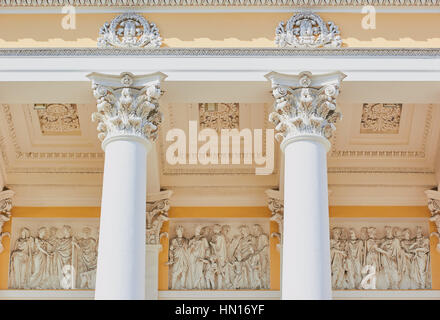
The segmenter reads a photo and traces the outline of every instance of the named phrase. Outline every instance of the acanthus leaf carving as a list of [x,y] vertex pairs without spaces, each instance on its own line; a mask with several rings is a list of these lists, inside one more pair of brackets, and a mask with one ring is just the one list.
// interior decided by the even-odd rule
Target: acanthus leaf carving
[[168,221],[168,211],[170,207],[169,199],[161,199],[153,202],[147,202],[146,223],[146,241],[147,245],[159,245],[162,237],[168,237],[168,232],[160,232],[164,221]]
[[270,236],[278,238],[279,242],[277,245],[278,250],[282,247],[283,241],[283,231],[284,225],[283,227],[284,213],[284,207],[283,200],[269,197],[268,202],[268,207],[272,214],[270,218],[270,220],[276,222],[278,225],[278,232],[273,232]]
[[10,220],[11,216],[12,202],[12,197],[13,197],[15,193],[11,190],[6,189],[0,192],[0,253],[4,251],[3,242],[2,244],[3,237],[7,236],[10,237],[10,233],[9,232],[5,232],[3,231],[3,227],[6,222]]
[[163,119],[163,115],[159,110],[159,98],[162,94],[160,87],[160,80],[151,81],[144,85],[138,86],[134,86],[134,76],[130,73],[122,73],[120,77],[121,86],[109,86],[104,84],[100,84],[98,79],[93,79],[92,84],[93,93],[97,101],[97,106],[98,112],[92,113],[92,121],[98,121],[97,131],[99,131],[98,138],[102,141],[108,138],[116,136],[136,136],[154,142],[158,135],[160,125]]
[[430,235],[438,238],[438,242],[436,247],[438,252],[440,252],[440,192],[438,191],[428,190],[424,193],[426,193],[428,197],[428,207],[431,213],[430,221],[435,223],[436,229],[437,231],[432,232]]
[[161,46],[162,42],[157,26],[153,23],[148,22],[144,17],[135,13],[124,13],[114,18],[110,23],[106,22],[101,28],[99,32],[100,36],[98,39],[98,47],[134,48],[158,48]]
[[[293,76],[278,74],[273,72],[265,76],[272,81],[272,93],[275,99],[274,111],[269,114],[269,121],[275,125],[275,130],[279,132],[274,136],[279,140],[283,140],[287,137],[292,137],[304,135],[312,135],[330,139],[335,129],[336,122],[342,119],[342,114],[337,110],[336,99],[339,94],[340,81],[346,76],[341,73],[331,75],[330,79],[321,84],[313,84],[312,74],[309,72],[302,72],[297,76]],[[285,78],[289,78],[289,84]]]
[[328,22],[326,25],[319,15],[307,10],[303,10],[291,17],[286,23],[280,22],[276,30],[275,44],[279,47],[308,48],[317,48],[321,47],[330,48],[336,48],[341,47],[342,42],[338,28],[333,22]]

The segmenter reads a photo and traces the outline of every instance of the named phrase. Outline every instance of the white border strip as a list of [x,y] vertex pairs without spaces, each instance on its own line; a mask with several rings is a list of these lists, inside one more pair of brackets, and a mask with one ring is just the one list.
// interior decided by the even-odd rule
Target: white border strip
[[[203,300],[279,300],[281,296],[280,291],[270,290],[265,290],[243,291],[239,290],[229,291],[181,291],[165,290],[159,292],[159,300],[182,300],[186,299]],[[333,299],[336,300],[435,300],[440,300],[440,290],[352,290],[339,290],[333,292]],[[94,300],[94,290],[0,290],[0,300],[61,300]]]

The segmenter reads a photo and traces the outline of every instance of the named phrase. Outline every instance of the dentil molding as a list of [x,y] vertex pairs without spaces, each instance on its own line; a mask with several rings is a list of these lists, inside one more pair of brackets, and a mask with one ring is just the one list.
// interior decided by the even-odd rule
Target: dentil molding
[[262,6],[266,7],[297,6],[317,7],[324,6],[341,6],[348,7],[369,5],[374,6],[399,7],[412,6],[435,6],[440,5],[440,0],[353,0],[260,0],[60,0],[56,1],[52,0],[29,0],[25,1],[19,0],[0,0],[0,6],[9,7],[59,7],[63,6],[88,7],[106,7],[110,6],[117,7],[135,7],[152,6],[174,7],[178,6],[191,7],[219,6],[220,7],[230,6],[241,7],[257,7]]

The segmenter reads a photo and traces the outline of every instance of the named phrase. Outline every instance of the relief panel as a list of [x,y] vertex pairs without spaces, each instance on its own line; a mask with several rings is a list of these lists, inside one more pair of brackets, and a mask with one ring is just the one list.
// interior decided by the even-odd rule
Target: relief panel
[[94,289],[96,276],[99,222],[99,218],[14,218],[12,222],[11,248],[9,266],[8,289]]
[[201,220],[175,219],[171,220],[170,225],[169,256],[169,289],[203,290],[218,289],[228,290],[239,289],[270,289],[269,219],[254,219],[205,219]]
[[342,218],[332,218],[330,224],[330,232],[331,236],[330,245],[332,280],[332,288],[336,290],[347,289],[351,290],[364,289],[398,290],[405,289],[431,289],[431,273],[429,228],[427,219],[411,218],[393,219],[377,218],[373,219],[361,218],[354,219]]

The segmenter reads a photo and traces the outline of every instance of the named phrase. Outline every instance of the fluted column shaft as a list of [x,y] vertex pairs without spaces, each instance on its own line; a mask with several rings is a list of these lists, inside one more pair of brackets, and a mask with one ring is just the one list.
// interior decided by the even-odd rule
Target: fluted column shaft
[[142,76],[134,76],[128,73],[115,76],[93,73],[88,76],[92,81],[93,92],[97,100],[98,111],[92,115],[92,119],[98,122],[99,137],[105,152],[105,158],[101,210],[99,244],[95,299],[145,299],[145,237],[146,223],[145,217],[146,205],[146,182],[147,153],[157,136],[162,117],[159,108],[158,100],[161,94],[159,85],[166,76],[160,73]]
[[274,112],[270,114],[269,119],[276,127],[277,137],[282,139],[281,148],[284,153],[284,216],[282,278],[281,285],[282,299],[331,299],[331,282],[330,249],[327,174],[326,153],[330,146],[329,140],[335,127],[334,123],[341,118],[341,114],[337,112],[335,99],[339,91],[339,85],[344,76],[340,72],[325,75],[313,76],[306,71],[297,76],[271,73],[266,76],[272,83],[273,94],[275,98]]

